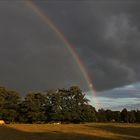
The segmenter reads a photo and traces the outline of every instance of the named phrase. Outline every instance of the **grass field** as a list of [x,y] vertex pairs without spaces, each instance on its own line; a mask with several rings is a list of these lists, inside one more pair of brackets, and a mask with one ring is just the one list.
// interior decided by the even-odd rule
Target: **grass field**
[[50,124],[13,124],[0,126],[0,140],[109,140],[113,139],[120,140],[131,140],[135,139],[140,140],[140,124],[132,124],[106,123],[95,123],[91,124],[62,124],[58,125]]

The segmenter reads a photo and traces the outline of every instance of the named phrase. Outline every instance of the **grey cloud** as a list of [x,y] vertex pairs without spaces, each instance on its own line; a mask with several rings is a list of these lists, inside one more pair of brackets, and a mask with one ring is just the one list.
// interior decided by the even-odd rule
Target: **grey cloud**
[[84,90],[89,90],[88,87],[87,82],[75,60],[68,50],[66,46],[56,33],[51,29],[49,25],[44,22],[30,7],[26,5],[24,1],[16,1],[8,2],[1,1],[0,4],[0,85],[8,86],[8,87],[19,91],[23,93],[28,91],[35,90],[44,90],[52,88],[68,87],[72,85],[78,85]]
[[[79,54],[81,59],[84,63],[97,90],[98,91],[108,90],[117,87],[136,82],[140,80],[140,73],[139,75],[140,68],[139,64],[140,56],[139,37],[140,39],[140,23],[139,18],[140,12],[139,8],[140,2],[134,0],[122,1],[96,1],[85,1],[79,2],[71,1],[50,1],[46,2],[37,0],[35,4],[48,15],[60,30],[68,39],[72,46],[74,46]],[[0,83],[9,87],[14,88],[22,92],[34,89],[37,90],[41,90],[46,88],[67,87],[74,85],[80,85],[85,90],[89,90],[84,77],[71,54],[67,50],[65,45],[56,34],[35,12],[22,1],[17,1],[9,3],[9,2],[0,2],[0,58]],[[131,96],[125,93],[120,92],[111,96],[111,92],[99,94],[99,96],[117,97]],[[134,96],[139,97],[135,93]]]
[[139,52],[140,54],[140,40],[140,19],[139,21],[140,9],[139,11],[140,2],[133,0],[113,1],[110,0],[106,1],[98,1],[94,1],[82,2],[59,2],[51,2],[45,3],[37,1],[37,5],[53,20],[56,25],[66,36],[70,42],[77,50],[89,72],[91,76],[97,90],[106,90],[136,82],[140,80],[140,76],[139,72],[140,68],[139,63],[140,57]]

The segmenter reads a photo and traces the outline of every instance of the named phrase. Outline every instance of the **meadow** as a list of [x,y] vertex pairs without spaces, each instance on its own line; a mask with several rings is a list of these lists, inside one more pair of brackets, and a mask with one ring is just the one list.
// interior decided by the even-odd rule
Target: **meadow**
[[114,140],[112,139],[121,140],[131,140],[135,139],[140,140],[140,124],[134,124],[114,123],[87,123],[85,124],[8,124],[0,126],[0,140]]

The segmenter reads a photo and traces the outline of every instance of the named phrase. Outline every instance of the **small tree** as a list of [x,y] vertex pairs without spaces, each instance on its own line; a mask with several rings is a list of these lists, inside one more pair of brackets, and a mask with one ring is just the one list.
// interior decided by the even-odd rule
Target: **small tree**
[[140,110],[138,110],[135,112],[136,122],[140,122]]
[[106,114],[105,110],[103,109],[99,109],[98,112],[98,121],[101,122],[106,122],[107,121]]
[[121,112],[121,120],[124,122],[129,122],[128,112],[126,108],[124,108]]
[[130,123],[132,123],[136,122],[135,111],[131,110],[133,111],[128,112],[128,119]]

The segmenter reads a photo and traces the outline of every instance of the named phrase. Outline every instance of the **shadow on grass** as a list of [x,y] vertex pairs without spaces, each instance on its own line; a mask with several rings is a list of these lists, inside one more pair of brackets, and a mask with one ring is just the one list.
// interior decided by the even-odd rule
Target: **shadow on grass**
[[0,140],[112,140],[108,138],[94,136],[82,134],[74,133],[66,133],[58,131],[44,132],[26,132],[15,129],[5,126],[0,126]]
[[119,125],[121,126],[114,125],[116,126],[112,125],[107,125],[108,124],[104,125],[85,125],[87,126],[94,129],[95,128],[101,130],[107,131],[113,133],[117,135],[121,138],[128,140],[136,139],[140,140],[140,130],[139,126],[138,129],[136,126],[136,128],[134,127],[129,126],[131,127],[128,126],[126,127]]

